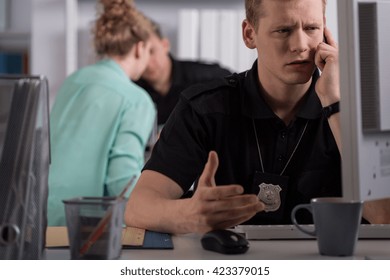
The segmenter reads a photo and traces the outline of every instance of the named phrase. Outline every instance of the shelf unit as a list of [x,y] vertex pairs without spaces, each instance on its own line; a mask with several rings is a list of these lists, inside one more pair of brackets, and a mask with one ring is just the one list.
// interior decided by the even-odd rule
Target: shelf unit
[[6,31],[5,31],[1,31],[3,32],[0,32],[0,49],[4,50],[28,50],[30,46],[30,37],[31,37],[29,32]]
[[[11,71],[11,73],[30,73],[29,61],[30,55],[30,39],[31,39],[29,27],[29,19],[25,16],[29,14],[29,2],[21,0],[0,0],[0,54],[2,62],[2,65],[0,65],[1,71]],[[20,11],[20,7],[26,7],[27,10]]]

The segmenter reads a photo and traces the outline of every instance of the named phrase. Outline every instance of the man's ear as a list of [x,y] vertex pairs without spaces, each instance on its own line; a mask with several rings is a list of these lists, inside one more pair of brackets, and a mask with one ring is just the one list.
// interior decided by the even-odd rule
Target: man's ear
[[255,30],[253,26],[249,23],[247,19],[245,19],[242,23],[242,34],[245,45],[249,48],[252,49],[256,48],[255,35]]
[[140,41],[136,43],[135,42],[134,49],[134,54],[136,59],[139,59],[142,54],[143,50],[145,46],[145,42],[144,41]]
[[164,49],[167,51],[165,52],[170,52],[171,45],[169,40],[167,38],[163,38],[162,40],[161,38],[161,42],[164,47]]

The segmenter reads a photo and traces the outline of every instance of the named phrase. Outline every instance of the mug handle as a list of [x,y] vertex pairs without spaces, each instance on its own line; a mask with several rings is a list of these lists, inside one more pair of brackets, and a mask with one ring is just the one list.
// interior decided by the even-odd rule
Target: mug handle
[[291,219],[294,225],[301,231],[307,234],[312,236],[316,236],[316,231],[315,227],[313,231],[310,231],[301,226],[297,221],[295,215],[296,217],[296,212],[301,209],[305,209],[309,211],[312,215],[312,206],[309,204],[299,204],[301,205],[296,205],[293,209],[291,213]]

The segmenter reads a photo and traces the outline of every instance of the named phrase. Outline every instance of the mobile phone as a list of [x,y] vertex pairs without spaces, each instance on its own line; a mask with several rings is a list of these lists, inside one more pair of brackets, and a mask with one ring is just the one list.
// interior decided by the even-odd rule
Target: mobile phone
[[328,44],[325,34],[323,36],[323,42],[327,44]]

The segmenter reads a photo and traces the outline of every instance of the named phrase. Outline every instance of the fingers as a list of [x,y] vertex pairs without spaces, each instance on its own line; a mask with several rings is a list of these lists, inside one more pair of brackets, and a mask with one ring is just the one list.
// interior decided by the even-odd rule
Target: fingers
[[245,221],[251,218],[258,212],[264,210],[264,204],[258,200],[256,195],[243,194],[244,190],[242,186],[238,185],[224,185],[216,187],[215,178],[219,163],[216,151],[210,151],[207,162],[199,179],[197,188],[194,195],[189,202],[190,215],[195,225],[196,232],[204,232],[213,229],[220,228],[224,228],[236,225]]
[[317,47],[317,49],[315,57],[315,62],[316,64],[320,69],[322,71],[325,64],[330,59],[336,58],[335,53],[337,53],[338,46],[329,28],[325,27],[324,30],[324,35],[326,39],[326,44],[325,42],[321,42]]
[[208,204],[204,206],[198,216],[199,225],[198,232],[205,232],[214,229],[226,228],[231,227],[244,222],[253,217],[257,213],[264,210],[265,207],[263,203],[259,201],[255,195],[243,195],[220,201],[215,201]]
[[337,62],[338,57],[337,53],[338,53],[337,49],[337,45],[332,38],[332,45],[336,44],[336,47],[329,44],[323,43],[323,42],[318,45],[314,59],[315,64],[318,66],[322,72],[327,62],[333,62],[331,61]]
[[332,46],[333,47],[337,48],[337,43],[334,38],[329,28],[327,27],[325,27],[324,30],[324,35],[326,39],[328,45]]
[[258,200],[256,196],[250,195],[257,200],[252,203],[248,203],[240,207],[231,207],[225,210],[226,211],[217,212],[212,215],[208,216],[206,222],[205,220],[205,225],[207,225],[208,230],[212,229],[216,229],[232,227],[242,223],[250,219],[254,216],[259,212],[263,211],[265,207],[263,203]]
[[210,200],[208,201],[217,200],[221,200],[230,197],[242,194],[244,190],[243,190],[242,186],[238,185],[229,185],[227,186],[219,186],[216,188],[198,188],[196,192],[197,197],[201,200]]
[[364,202],[363,215],[363,217],[371,223],[374,224],[390,224],[390,198],[385,199],[366,201]]
[[218,154],[214,151],[210,151],[208,156],[208,160],[201,175],[199,179],[198,186],[198,190],[197,190],[199,198],[206,200],[217,200],[234,195],[243,194],[243,189],[240,185],[220,186],[217,188],[207,188],[206,193],[201,190],[204,186],[209,187],[216,186],[215,179],[215,175],[217,171],[219,165]]
[[[230,211],[239,208],[250,205],[255,205],[259,204],[259,207],[263,205],[260,201],[260,205],[258,199],[256,195],[251,195],[247,194],[245,195],[239,195],[228,197],[223,198],[225,199],[210,201],[202,206],[200,212],[205,213],[214,213]],[[259,209],[257,210],[261,210],[263,209]]]
[[317,47],[314,59],[315,63],[322,73],[320,77],[317,81],[315,88],[322,105],[326,106],[340,100],[339,73],[338,49],[335,41],[328,28],[324,28],[324,34],[328,42],[328,43],[321,42]]
[[325,43],[321,43],[317,48],[316,55],[315,53],[314,61],[318,68],[322,71],[329,57],[330,53],[331,52],[326,51],[325,47],[326,45]]
[[201,175],[199,179],[198,185],[199,187],[208,186],[216,186],[215,181],[215,175],[219,165],[218,156],[216,152],[215,151],[211,151],[208,156],[208,160]]

